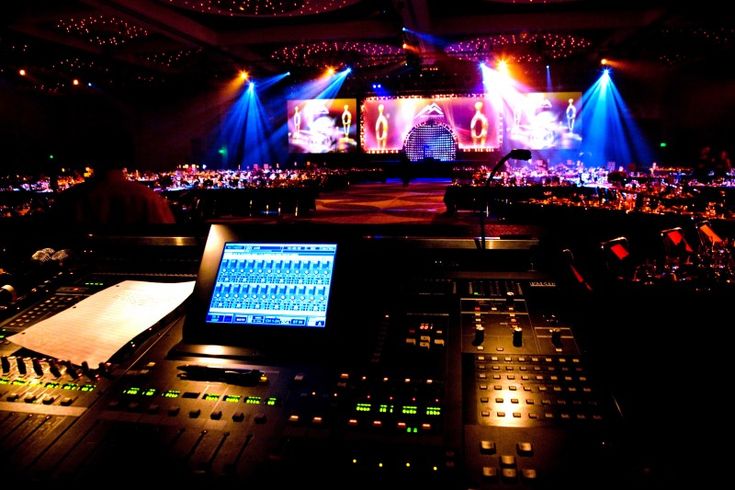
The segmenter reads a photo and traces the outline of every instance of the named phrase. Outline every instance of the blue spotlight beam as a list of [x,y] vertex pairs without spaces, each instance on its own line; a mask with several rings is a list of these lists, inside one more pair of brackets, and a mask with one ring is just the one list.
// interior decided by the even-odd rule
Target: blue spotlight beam
[[609,70],[605,69],[599,79],[583,95],[580,105],[580,112],[584,118],[581,130],[583,141],[581,149],[588,164],[601,165],[614,162],[616,168],[620,166],[626,167],[629,163],[651,165],[653,153],[611,78]]

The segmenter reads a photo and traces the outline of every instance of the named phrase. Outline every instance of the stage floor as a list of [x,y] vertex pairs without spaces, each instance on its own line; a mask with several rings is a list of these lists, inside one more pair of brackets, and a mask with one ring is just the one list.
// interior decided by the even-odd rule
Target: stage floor
[[[479,212],[459,211],[452,215],[446,214],[446,207],[443,201],[446,188],[452,183],[450,178],[415,178],[407,186],[399,179],[389,179],[384,182],[371,182],[355,184],[346,189],[333,191],[322,191],[316,201],[316,211],[296,216],[292,215],[252,218],[234,218],[233,221],[251,221],[280,223],[285,222],[310,222],[322,224],[349,225],[386,225],[398,228],[402,226],[419,228],[427,234],[472,237],[481,236]],[[521,224],[505,223],[491,217],[485,221],[485,233],[487,237],[495,236],[499,237],[512,236],[539,237],[539,231],[537,227]]]

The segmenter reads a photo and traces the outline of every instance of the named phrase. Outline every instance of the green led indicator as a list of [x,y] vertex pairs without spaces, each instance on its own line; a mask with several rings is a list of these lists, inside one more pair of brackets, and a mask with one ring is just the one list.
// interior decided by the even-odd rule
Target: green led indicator
[[267,400],[266,404],[269,406],[275,406],[277,403],[277,398],[275,397],[269,397]]
[[54,154],[49,154],[49,159],[52,160],[55,158]]
[[179,390],[168,390],[164,392],[163,391],[162,396],[166,398],[177,398],[181,395]]
[[141,389],[138,387],[130,387],[122,391],[123,395],[135,396],[140,394]]
[[157,390],[154,388],[148,388],[141,393],[143,396],[150,397],[154,396]]
[[26,381],[21,379],[14,379],[11,384],[21,386],[26,384]]
[[3,334],[0,334],[0,340],[6,339],[4,338],[7,337]]
[[426,415],[431,416],[437,416],[441,415],[441,408],[439,407],[435,407],[431,406],[433,407],[427,407],[426,410]]
[[369,403],[357,403],[356,407],[356,411],[361,412],[370,412],[371,410],[372,405]]
[[225,402],[229,402],[236,403],[240,401],[241,397],[242,396],[236,395],[226,395],[222,398]]
[[74,383],[66,383],[62,385],[61,388],[65,390],[75,391],[79,389],[79,385]]
[[662,142],[661,141],[659,145],[660,147],[661,148],[665,148],[669,145],[666,144],[668,143],[663,141]]
[[406,430],[407,433],[414,433],[412,434],[418,433],[418,429],[415,427],[407,427]]
[[219,400],[220,396],[221,395],[215,394],[204,394],[203,399],[207,401],[215,401]]
[[415,406],[403,406],[402,410],[402,414],[407,415],[413,415],[417,414],[417,407]]
[[247,404],[252,404],[257,405],[261,404],[262,400],[260,396],[250,396],[246,397],[245,402]]
[[0,378],[0,385],[5,385],[9,384],[9,379],[5,378]]
[[57,388],[61,385],[59,383],[55,382],[46,382],[44,386],[47,388]]
[[93,391],[96,387],[95,385],[89,384],[85,384],[79,389],[83,392],[89,392]]

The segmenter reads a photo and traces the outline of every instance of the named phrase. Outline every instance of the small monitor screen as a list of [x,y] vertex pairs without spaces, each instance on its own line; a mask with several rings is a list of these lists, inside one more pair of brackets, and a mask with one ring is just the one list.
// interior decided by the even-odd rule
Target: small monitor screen
[[265,327],[325,328],[337,244],[291,243],[259,243],[227,242],[224,246],[205,321],[212,324],[235,324]]

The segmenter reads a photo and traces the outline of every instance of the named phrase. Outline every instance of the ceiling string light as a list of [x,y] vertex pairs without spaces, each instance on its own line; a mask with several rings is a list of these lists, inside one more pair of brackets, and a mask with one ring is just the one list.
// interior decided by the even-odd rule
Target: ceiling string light
[[486,61],[489,55],[502,53],[505,58],[509,58],[516,62],[532,63],[547,60],[558,60],[578,54],[591,47],[591,41],[584,37],[567,34],[545,33],[522,33],[520,34],[502,34],[490,36],[478,37],[453,43],[445,47],[445,52],[452,56],[463,60],[477,62]]
[[83,39],[88,42],[100,47],[115,46],[121,46],[132,40],[146,37],[150,34],[148,30],[138,25],[129,22],[123,19],[107,15],[91,15],[82,17],[71,17],[58,20],[55,27],[59,30]]
[[343,41],[324,41],[322,42],[306,43],[284,47],[275,51],[271,55],[271,59],[282,61],[291,64],[312,67],[321,67],[332,64],[337,65],[348,65],[354,68],[374,67],[403,61],[404,53],[402,49],[391,45],[365,42]]
[[228,16],[252,16],[263,17],[315,15],[344,8],[357,2],[360,0],[168,0],[168,3],[174,6],[208,14]]

